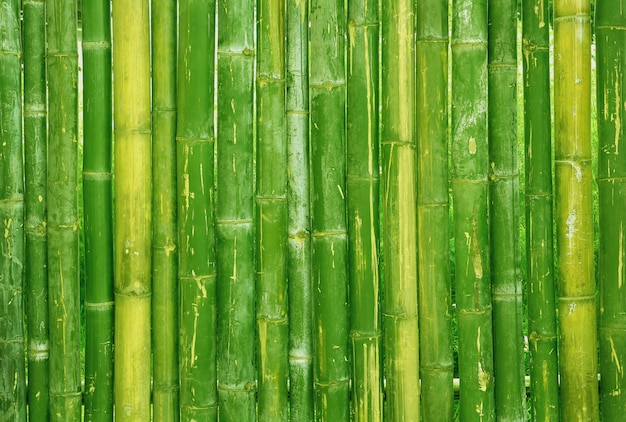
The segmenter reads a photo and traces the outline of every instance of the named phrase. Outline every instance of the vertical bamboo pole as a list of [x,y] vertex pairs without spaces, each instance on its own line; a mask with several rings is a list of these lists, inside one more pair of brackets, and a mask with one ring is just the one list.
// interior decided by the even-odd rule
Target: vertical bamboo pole
[[13,421],[26,421],[26,398],[24,345],[24,311],[23,302],[24,280],[23,273],[24,251],[24,186],[23,181],[21,64],[22,60],[20,22],[20,1],[4,1],[0,7],[0,70],[1,79],[0,88],[0,222],[3,235],[0,247],[0,420]]
[[48,114],[48,202],[48,264],[50,336],[50,416],[52,420],[76,421],[81,419],[82,409],[80,354],[79,232],[78,211],[78,138],[78,75],[76,1],[54,0],[46,3],[47,32]]
[[169,421],[175,422],[179,420],[179,398],[180,386],[179,382],[178,347],[178,240],[176,210],[176,55],[177,29],[177,5],[175,0],[151,0],[152,54],[152,128],[153,138],[152,145],[153,187],[152,196],[153,218],[152,234],[153,238],[152,277],[153,288],[152,303],[153,390],[153,418],[154,422]]
[[384,345],[386,388],[386,418],[390,421],[420,421],[419,384],[419,365],[417,244],[415,104],[416,94],[414,33],[415,29],[415,10],[413,0],[400,0],[382,8],[382,125],[383,211],[384,278],[385,282],[383,312],[385,335]]
[[108,0],[102,1],[87,0],[83,2],[82,21],[84,132],[83,177],[83,193],[85,249],[85,275],[86,281],[85,304],[86,321],[85,370],[85,421],[113,421],[113,259],[112,236],[112,174],[111,170],[112,128],[112,107],[110,21],[110,4]]
[[458,0],[453,4],[452,31],[452,189],[455,244],[457,321],[459,337],[460,415],[463,420],[495,420],[493,364],[491,284],[488,216],[489,208],[487,118],[487,0]]
[[625,280],[623,269],[626,216],[626,163],[624,159],[624,130],[621,123],[626,115],[624,109],[626,50],[625,45],[626,11],[622,0],[600,2],[596,3],[597,87],[598,133],[599,137],[598,150],[599,225],[599,254],[600,310],[599,337],[600,353],[602,418],[606,421],[619,421],[626,412],[626,396],[622,391],[625,381],[624,369],[626,348],[626,295],[623,286]]
[[25,206],[24,226],[25,246],[25,278],[27,295],[28,359],[28,412],[31,420],[49,420],[49,362],[47,257],[46,190],[47,156],[46,61],[45,29],[45,1],[41,0],[23,1],[24,37],[24,144]]
[[254,421],[256,412],[255,357],[255,280],[253,207],[254,203],[253,125],[254,119],[254,2],[247,0],[218,2],[218,81],[217,204],[216,209],[218,308],[219,421]]
[[287,82],[286,107],[288,183],[287,188],[288,216],[288,256],[289,336],[290,417],[295,421],[310,421],[314,420],[312,312],[311,250],[309,136],[308,33],[309,0],[287,0],[286,5],[287,34],[286,45],[286,70]]
[[379,76],[378,71],[379,35],[378,12],[379,5],[377,0],[348,1],[347,120],[347,197],[350,309],[350,332],[352,351],[353,385],[352,406],[356,421],[381,421],[383,416],[381,333],[379,306],[379,205],[378,122]]
[[347,233],[345,207],[345,54],[344,43],[345,21],[345,4],[343,0],[312,0],[310,4],[310,100],[312,223],[312,259],[314,335],[315,352],[314,369],[316,418],[320,420],[349,421],[349,390],[350,370],[348,344],[349,326],[347,296]]
[[148,0],[123,1],[114,0],[112,5],[113,17],[113,48],[115,159],[115,231],[114,236],[115,280],[114,284],[115,300],[114,404],[116,421],[150,421],[150,381],[151,345],[150,341],[151,303],[151,256],[152,252],[151,233],[152,224],[151,187],[152,172],[151,165],[150,50]]
[[453,386],[454,359],[452,345],[452,310],[449,239],[448,144],[448,2],[444,0],[418,2],[417,15],[417,42],[416,46],[417,64],[417,166],[418,240],[419,307],[420,311],[420,364],[422,409],[424,420],[452,420],[454,399]]
[[559,419],[556,308],[555,301],[555,283],[553,263],[553,212],[552,175],[550,90],[549,45],[549,15],[548,2],[543,0],[522,0],[522,25],[524,80],[525,155],[526,217],[526,263],[528,286],[528,330],[530,361],[530,395],[532,418],[537,421],[551,421]]

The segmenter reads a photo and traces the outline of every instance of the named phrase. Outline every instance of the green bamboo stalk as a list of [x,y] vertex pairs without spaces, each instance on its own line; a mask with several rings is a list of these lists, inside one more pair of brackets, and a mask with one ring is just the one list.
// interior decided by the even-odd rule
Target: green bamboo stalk
[[79,231],[78,210],[78,138],[78,74],[76,5],[74,1],[54,0],[46,3],[47,34],[48,112],[48,168],[47,181],[48,259],[50,342],[50,416],[52,420],[76,421],[81,419],[82,409],[80,351]]
[[575,420],[598,421],[598,395],[595,285],[594,272],[591,147],[591,116],[590,112],[591,64],[590,3],[582,0],[556,0],[554,6],[555,156],[557,255],[559,298],[558,311],[560,327],[560,389],[563,420]]
[[224,421],[254,421],[256,412],[255,389],[255,280],[253,208],[254,204],[253,130],[254,114],[254,2],[247,0],[218,2],[218,87],[217,200],[216,211],[218,316],[218,348],[219,420]]
[[258,15],[257,74],[257,182],[256,186],[257,216],[257,282],[256,286],[257,306],[258,354],[258,414],[261,421],[288,420],[288,341],[287,248],[287,153],[285,115],[285,1],[261,0],[257,4]]
[[626,66],[625,48],[626,13],[623,0],[597,2],[595,19],[597,64],[598,156],[599,219],[599,258],[600,304],[599,339],[600,353],[602,418],[606,421],[619,421],[626,412],[626,398],[621,389],[625,382],[624,371],[626,343],[626,304],[623,288],[624,276],[623,269],[626,214],[626,166],[621,149],[625,147],[622,120],[625,116],[624,109],[625,80],[623,71]]
[[553,261],[553,229],[551,151],[550,78],[549,57],[549,3],[542,0],[522,0],[522,26],[524,81],[525,172],[526,200],[525,208],[526,226],[526,255],[528,311],[528,331],[530,359],[530,397],[533,421],[553,421],[559,419],[558,379],[555,288]]
[[314,417],[312,310],[310,191],[309,140],[309,97],[308,74],[308,0],[287,0],[286,5],[287,15],[286,74],[287,78],[286,111],[288,183],[287,190],[288,214],[288,266],[287,270],[289,303],[289,346],[290,416],[293,421],[312,421]]
[[151,187],[152,172],[151,141],[149,4],[147,0],[128,2],[120,0],[113,0],[113,69],[115,81],[114,87],[115,175],[115,244],[114,248],[115,268],[114,286],[115,298],[114,400],[116,421],[150,421],[150,387],[151,345],[150,341],[151,303],[151,256],[152,252],[151,231],[152,226]]
[[449,237],[448,146],[448,2],[444,0],[418,2],[417,15],[417,42],[416,46],[417,62],[417,168],[418,239],[418,262],[420,325],[420,365],[422,410],[425,420],[452,421],[454,400],[453,385],[454,360],[452,346],[452,321]]
[[153,294],[152,301],[153,392],[153,418],[154,422],[167,421],[178,422],[180,413],[179,409],[178,302],[178,238],[176,214],[176,67],[177,15],[176,2],[172,0],[152,0],[151,6],[152,30],[152,107],[153,189],[152,196],[153,218],[152,234],[153,238],[152,277]]
[[47,267],[46,188],[47,157],[46,100],[45,25],[45,2],[41,0],[23,1],[24,37],[24,156],[25,200],[24,232],[25,240],[25,275],[27,296],[28,360],[28,413],[31,420],[49,420],[49,376],[48,297]]
[[345,204],[345,52],[344,44],[345,24],[345,4],[343,0],[310,0],[310,67],[309,71],[310,107],[310,143],[312,235],[312,272],[313,304],[315,413],[317,420],[348,421],[350,416],[349,391],[350,369],[348,345],[349,327],[347,295],[348,284],[347,267],[347,234]]
[[217,305],[214,218],[214,124],[213,120],[214,106],[215,1],[189,0],[179,3],[178,93],[177,138],[177,162],[178,224],[180,252],[179,259],[180,311],[180,393],[181,421],[217,420],[217,390],[216,357]]
[[85,0],[82,5],[83,93],[84,115],[83,192],[85,251],[85,276],[86,280],[85,303],[86,324],[85,367],[85,421],[113,421],[113,415],[113,266],[112,229],[112,173],[111,169],[112,129],[112,114],[110,4],[108,0],[102,1]]
[[378,72],[379,32],[378,11],[379,5],[377,0],[348,1],[348,64],[347,79],[347,203],[350,298],[350,332],[352,352],[353,385],[352,406],[356,421],[382,421],[383,413],[381,335],[379,307],[379,216],[378,111],[379,77]]
[[452,30],[452,168],[451,172],[455,244],[456,286],[456,306],[459,336],[460,416],[462,420],[495,420],[493,365],[491,283],[488,215],[489,209],[487,112],[487,1],[458,0],[453,3]]
[[489,153],[490,239],[492,287],[494,357],[496,413],[500,421],[526,421],[526,398],[523,342],[521,260],[519,240],[519,194],[517,141],[517,0],[488,0],[489,31],[488,60],[488,98],[489,106],[488,119]]
[[23,318],[24,318],[23,296],[24,286],[23,268],[24,256],[24,196],[22,146],[21,35],[20,18],[20,2],[14,0],[3,2],[0,11],[0,95],[0,220],[3,236],[0,246],[0,313],[1,317],[0,328],[0,420],[13,421],[26,421],[26,395],[24,350],[25,346]]
[[384,346],[386,386],[386,421],[420,421],[419,385],[418,277],[417,266],[416,159],[415,118],[416,82],[414,70],[416,56],[414,42],[415,18],[414,1],[402,0],[382,8],[382,120],[383,196],[384,294],[383,310],[385,335]]

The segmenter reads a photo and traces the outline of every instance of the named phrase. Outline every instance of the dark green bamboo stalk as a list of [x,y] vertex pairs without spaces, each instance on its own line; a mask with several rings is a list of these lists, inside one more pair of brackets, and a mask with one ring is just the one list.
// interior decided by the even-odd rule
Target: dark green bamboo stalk
[[554,17],[555,142],[555,159],[557,255],[559,294],[558,312],[560,325],[559,358],[562,420],[598,421],[598,395],[595,284],[594,269],[592,191],[590,90],[591,86],[591,64],[590,3],[582,0],[555,0]]
[[47,268],[46,187],[47,157],[46,98],[45,27],[45,2],[41,0],[23,1],[24,31],[24,145],[25,209],[24,231],[25,241],[25,274],[27,297],[28,355],[28,411],[30,420],[49,420],[49,378],[48,295]]
[[378,12],[379,5],[377,0],[348,1],[348,20],[347,101],[347,214],[349,231],[350,329],[352,352],[353,383],[352,406],[356,421],[382,421],[383,414],[381,332],[379,308],[379,217],[378,110],[379,78],[378,71],[379,35]]
[[549,15],[548,2],[541,0],[522,0],[522,35],[523,43],[525,143],[526,229],[526,262],[528,286],[528,331],[530,359],[530,396],[533,421],[553,421],[559,419],[558,379],[555,288],[553,261],[553,230],[551,152],[550,80],[549,57]]
[[384,346],[386,386],[386,421],[420,421],[419,380],[418,286],[417,259],[416,167],[415,110],[416,93],[414,32],[415,28],[415,13],[413,0],[402,0],[382,7],[382,91],[383,213],[384,277],[385,283],[383,311],[385,335]]
[[20,18],[20,1],[13,0],[2,3],[0,10],[0,123],[0,221],[3,235],[0,247],[0,420],[13,421],[26,421],[26,396],[24,346],[25,346],[23,318],[24,318],[23,294],[24,288],[23,266],[24,260],[24,196],[22,146],[21,37]]
[[148,0],[128,2],[120,0],[113,0],[113,57],[114,71],[115,191],[115,279],[114,283],[115,297],[114,401],[116,421],[150,421],[150,390],[151,343],[150,338],[151,307],[152,199],[150,75],[150,29]]
[[626,413],[626,395],[621,391],[625,381],[624,369],[626,348],[626,298],[623,287],[625,279],[623,268],[626,213],[626,165],[622,149],[626,148],[622,123],[626,114],[624,108],[626,53],[626,13],[623,0],[597,2],[595,20],[597,55],[598,157],[599,219],[599,254],[600,310],[599,338],[600,352],[602,418],[606,421],[619,421]]
[[113,421],[113,283],[112,214],[112,175],[111,171],[112,127],[112,113],[110,5],[109,1],[85,0],[82,4],[83,91],[84,117],[83,191],[85,250],[85,275],[86,281],[85,304],[86,321],[85,370],[85,421]]
[[179,408],[178,301],[178,238],[176,214],[176,60],[177,13],[176,2],[172,0],[152,0],[151,6],[152,30],[152,126],[153,138],[152,143],[153,189],[152,196],[153,218],[152,234],[153,238],[152,277],[153,294],[152,301],[153,392],[153,421],[158,422],[178,422],[180,413]]
[[285,115],[285,1],[260,0],[257,5],[258,14],[257,75],[257,174],[256,196],[257,206],[257,285],[258,383],[258,414],[261,421],[288,420],[287,380],[288,376],[288,336],[287,253],[287,153]]
[[452,186],[455,242],[456,284],[456,306],[459,336],[460,416],[462,420],[495,420],[493,364],[491,286],[488,214],[489,208],[487,118],[487,0],[457,0],[453,3],[452,32]]
[[47,33],[48,112],[48,152],[47,197],[48,259],[50,342],[50,416],[52,420],[76,421],[81,419],[82,408],[80,353],[79,227],[78,214],[78,138],[78,74],[76,5],[75,1],[53,0],[46,3]]
[[177,131],[178,221],[180,251],[179,260],[180,306],[180,354],[181,388],[180,396],[181,416],[182,421],[205,420],[217,420],[217,392],[216,353],[217,315],[214,210],[214,106],[215,1],[190,0],[179,3],[178,96]]
[[314,417],[312,311],[310,194],[309,137],[308,35],[308,0],[286,0],[287,17],[286,74],[287,78],[286,111],[288,183],[287,189],[288,211],[288,254],[289,336],[290,416],[293,421],[312,421]]
[[454,400],[453,387],[453,373],[454,365],[451,324],[452,318],[449,237],[448,168],[448,44],[448,2],[444,0],[418,2],[417,15],[417,42],[416,46],[417,62],[417,169],[418,239],[420,364],[422,410],[425,420],[452,421]]
[[345,54],[344,42],[345,21],[343,0],[310,0],[310,136],[311,151],[312,271],[314,333],[314,375],[316,420],[348,421],[350,415],[349,392],[350,367],[348,345],[349,326],[347,296],[348,283],[347,270],[347,233],[345,207]]
[[489,150],[490,240],[492,285],[494,357],[496,413],[499,421],[522,421],[526,420],[522,310],[522,293],[520,247],[519,242],[519,193],[517,148],[517,0],[488,0],[489,33],[488,60],[488,100],[489,104],[488,121]]
[[218,82],[217,203],[216,209],[218,308],[218,347],[219,421],[254,421],[256,412],[255,333],[255,279],[253,210],[254,202],[253,155],[254,57],[254,2],[250,0],[219,2],[218,18]]

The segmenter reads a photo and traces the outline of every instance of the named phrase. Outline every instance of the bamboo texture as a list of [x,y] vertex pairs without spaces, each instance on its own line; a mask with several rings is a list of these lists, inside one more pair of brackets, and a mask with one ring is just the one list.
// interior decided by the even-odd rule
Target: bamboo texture
[[150,49],[149,4],[147,0],[129,2],[114,0],[112,4],[113,33],[114,115],[115,199],[114,260],[115,264],[114,283],[115,306],[114,343],[114,401],[116,421],[149,421],[151,416],[150,396],[151,384],[151,344],[150,329],[151,317],[152,217],[151,194],[152,184],[150,77]]
[[386,397],[385,419],[391,421],[420,421],[419,378],[418,287],[417,248],[416,175],[416,141],[415,137],[416,85],[414,70],[416,56],[414,43],[415,17],[414,1],[402,0],[382,8],[381,22],[382,26],[382,130],[381,137],[383,194],[382,192],[384,264],[383,320],[385,333],[384,346]]
[[48,291],[47,272],[46,175],[47,170],[46,87],[45,2],[41,0],[23,1],[24,107],[24,171],[25,205],[24,224],[25,258],[26,304],[28,340],[28,413],[31,420],[49,420],[49,382]]
[[177,183],[179,239],[180,329],[180,404],[182,421],[217,420],[217,366],[216,362],[217,306],[214,214],[214,110],[215,1],[188,0],[179,3],[178,94],[177,127]]
[[22,56],[20,12],[20,2],[14,0],[2,3],[0,11],[0,72],[2,79],[0,86],[0,189],[0,220],[3,236],[0,248],[0,420],[13,421],[26,421],[26,392],[24,351],[25,339],[23,320],[24,280],[23,272],[24,252],[24,187],[23,183],[21,70]]
[[598,156],[599,224],[599,245],[598,276],[600,284],[599,334],[601,385],[600,383],[602,419],[606,421],[619,421],[626,412],[626,396],[621,392],[625,381],[623,367],[625,363],[626,343],[626,303],[623,289],[624,275],[622,268],[624,256],[624,227],[626,220],[625,205],[626,183],[626,163],[623,158],[624,130],[621,123],[624,116],[624,70],[625,64],[624,31],[626,27],[626,14],[622,0],[601,2],[597,3],[595,20],[597,63]]
[[418,255],[420,359],[421,395],[423,417],[428,420],[452,421],[454,400],[453,383],[454,359],[452,344],[452,305],[450,267],[448,176],[448,54],[449,41],[448,28],[448,1],[419,1],[417,11],[417,41],[416,45],[417,67],[417,133],[417,167]]
[[527,281],[528,330],[530,362],[530,395],[531,415],[535,421],[551,421],[559,419],[556,309],[553,249],[553,213],[551,133],[549,39],[549,15],[548,2],[541,0],[523,0],[522,5],[522,35],[524,108],[525,170],[526,265]]
[[256,413],[255,354],[255,316],[254,205],[253,123],[254,117],[254,3],[249,0],[218,3],[218,51],[217,192],[216,214],[218,306],[218,351],[219,421],[254,421]]
[[355,421],[382,421],[383,413],[382,372],[383,374],[381,349],[382,331],[379,304],[380,279],[379,274],[379,171],[378,124],[379,76],[378,71],[379,29],[378,14],[379,4],[377,0],[348,1],[347,120],[346,142],[347,146],[346,179],[347,197],[346,206],[348,225],[348,257],[350,304],[350,332],[352,355],[352,405]]
[[176,180],[176,67],[177,17],[176,0],[151,0],[152,54],[152,133],[153,137],[152,144],[153,187],[152,198],[153,215],[152,306],[153,387],[153,421],[177,422],[180,416],[179,407],[180,386],[179,382],[178,293],[178,238],[176,212],[177,203]]

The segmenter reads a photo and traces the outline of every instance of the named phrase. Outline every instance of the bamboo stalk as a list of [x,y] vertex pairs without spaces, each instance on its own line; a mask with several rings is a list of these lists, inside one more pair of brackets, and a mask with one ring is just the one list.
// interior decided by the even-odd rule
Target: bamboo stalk
[[551,145],[550,84],[549,53],[549,14],[548,3],[541,0],[523,0],[522,5],[522,25],[524,80],[525,156],[526,169],[525,173],[526,199],[525,215],[526,219],[526,263],[528,286],[528,322],[531,384],[530,397],[533,420],[540,421],[559,420],[558,378],[555,285],[553,259],[553,233]]
[[452,346],[452,310],[449,239],[448,168],[448,47],[449,43],[448,28],[448,1],[418,1],[417,16],[417,42],[416,46],[417,62],[417,168],[418,240],[419,307],[420,311],[420,365],[422,412],[425,420],[452,420],[454,399],[453,386],[454,360]]
[[255,354],[255,279],[253,207],[254,203],[253,155],[254,145],[253,129],[254,115],[254,2],[247,0],[219,2],[218,18],[218,87],[217,200],[216,210],[218,309],[218,348],[219,420],[224,421],[254,421],[256,413]]
[[114,89],[115,173],[115,256],[115,307],[114,400],[116,421],[150,421],[150,366],[151,345],[150,341],[151,301],[151,255],[152,251],[151,232],[152,225],[151,188],[152,171],[151,165],[150,48],[148,0],[128,2],[113,0],[113,69],[115,81]]
[[456,277],[456,305],[459,339],[460,415],[463,420],[495,420],[493,365],[491,284],[488,214],[489,210],[487,116],[487,1],[458,0],[453,4],[452,31],[452,170],[451,174],[452,182]]
[[49,366],[48,305],[46,209],[47,199],[46,187],[47,157],[46,101],[45,24],[45,2],[41,0],[23,1],[24,37],[24,156],[25,200],[24,233],[25,239],[25,274],[27,296],[26,305],[28,334],[28,413],[31,420],[49,420]]
[[48,152],[47,195],[48,261],[50,340],[50,416],[52,420],[76,421],[81,419],[82,407],[80,353],[79,233],[78,208],[78,165],[78,75],[76,3],[71,1],[54,0],[46,3],[47,35],[48,110]]
[[177,13],[176,2],[171,0],[151,0],[152,54],[152,95],[153,101],[152,112],[153,118],[152,125],[153,139],[152,143],[153,189],[152,196],[153,218],[152,234],[153,238],[152,277],[153,294],[152,301],[153,392],[153,420],[178,422],[180,416],[179,405],[180,386],[179,382],[178,329],[178,239],[176,211],[176,65]]
[[4,236],[0,246],[0,390],[0,420],[13,421],[26,421],[26,395],[24,350],[25,346],[23,318],[24,318],[23,300],[24,282],[23,272],[24,252],[24,197],[22,143],[22,113],[21,68],[22,55],[20,17],[20,3],[16,0],[4,2],[0,10],[0,74],[2,78],[0,85],[0,142],[2,146],[0,150],[0,222]]
[[86,320],[85,371],[85,420],[90,421],[113,421],[113,415],[113,267],[112,228],[112,173],[111,168],[112,130],[112,113],[110,7],[109,1],[94,1],[83,1],[82,22],[84,131],[83,176],[83,192],[85,251],[85,276],[86,280],[85,305]]
[[347,120],[347,201],[350,309],[350,332],[352,351],[353,386],[352,403],[355,421],[381,421],[383,416],[381,329],[379,309],[379,209],[378,118],[379,80],[378,69],[379,35],[378,12],[379,5],[377,0],[348,1],[348,23]]
[[311,0],[310,5],[310,67],[309,72],[311,169],[312,257],[314,339],[314,375],[316,420],[348,421],[350,416],[349,395],[350,368],[348,345],[349,326],[347,296],[348,283],[347,274],[347,235],[345,204],[345,68],[344,58],[345,5],[343,0]]
[[288,213],[288,240],[287,244],[288,262],[287,274],[289,286],[288,292],[289,348],[290,416],[293,421],[312,421],[314,417],[312,312],[311,245],[309,139],[309,96],[308,73],[308,0],[287,0],[286,7],[287,19],[286,62],[287,89],[286,100],[287,151],[288,178],[287,191]]
[[600,387],[603,421],[619,421],[626,412],[626,398],[621,389],[625,381],[623,367],[625,363],[626,331],[626,306],[623,289],[624,275],[622,269],[624,254],[624,226],[626,222],[625,198],[626,188],[626,163],[622,157],[621,150],[624,146],[624,134],[621,122],[624,117],[624,68],[626,64],[624,47],[626,22],[623,0],[597,2],[595,21],[597,53],[598,156],[599,220],[599,250],[598,267],[600,286],[600,309],[599,334],[601,381]]
[[180,350],[181,390],[180,394],[181,420],[217,420],[216,333],[217,329],[214,212],[214,131],[213,112],[214,99],[215,1],[190,0],[179,3],[178,96],[177,132],[177,161],[178,223],[180,252],[179,261],[180,307]]
[[563,420],[576,420],[595,421],[599,419],[598,410],[596,317],[593,236],[590,91],[591,85],[591,64],[590,3],[582,0],[557,0],[554,4],[555,156],[557,255],[559,294],[558,312],[560,327],[560,388]]

